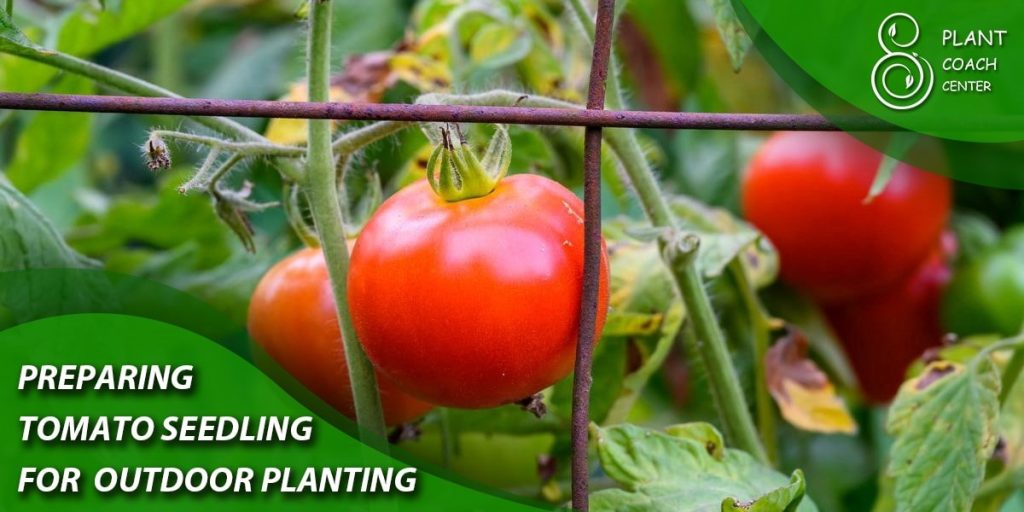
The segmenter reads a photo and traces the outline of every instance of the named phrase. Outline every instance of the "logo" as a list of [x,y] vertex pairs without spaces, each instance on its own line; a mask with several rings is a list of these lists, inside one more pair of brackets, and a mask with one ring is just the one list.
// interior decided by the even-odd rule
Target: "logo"
[[920,31],[917,21],[907,13],[893,13],[883,20],[878,29],[878,42],[885,54],[876,63],[872,71],[872,88],[875,96],[883,104],[893,110],[911,110],[921,105],[931,94],[934,83],[934,72],[930,63],[915,52],[905,52],[918,41]]

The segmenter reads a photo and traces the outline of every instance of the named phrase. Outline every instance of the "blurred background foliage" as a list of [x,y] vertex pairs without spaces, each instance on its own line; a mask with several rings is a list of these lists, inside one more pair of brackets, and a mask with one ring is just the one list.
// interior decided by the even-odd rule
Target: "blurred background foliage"
[[[174,147],[172,171],[153,174],[138,153],[152,127],[196,129],[172,117],[0,111],[0,169],[74,251],[111,270],[156,279],[201,297],[242,323],[254,285],[270,265],[301,244],[278,207],[251,215],[258,250],[252,255],[220,221],[203,194],[183,196],[177,190],[202,155],[188,147]],[[303,99],[304,29],[302,0],[17,0],[14,21],[33,41],[105,65],[193,97],[256,99]],[[361,100],[408,103],[427,90],[480,91],[497,87],[540,92],[580,103],[585,94],[588,55],[561,0],[528,0],[517,14],[534,28],[524,34],[496,24],[483,31],[473,19],[467,22],[467,57],[472,64],[454,75],[430,60],[458,58],[436,54],[430,41],[433,10],[451,9],[452,0],[335,0],[333,46],[341,99],[351,99],[353,71],[373,72],[363,55],[390,51],[393,77],[379,92],[356,88]],[[595,418],[659,425],[716,418],[704,378],[677,347],[681,317],[667,279],[649,274],[661,270],[656,255],[621,234],[640,213],[609,161],[605,163],[605,211],[616,279],[622,284],[619,330],[605,335],[596,359]],[[624,3],[617,48],[630,108],[714,112],[807,112],[807,107],[775,75],[756,52],[745,53],[743,42],[720,38],[712,3],[704,0],[632,0]],[[402,444],[412,453],[440,462],[473,479],[530,496],[559,501],[566,495],[568,392],[558,385],[548,394],[552,413],[538,421],[510,406],[490,411],[447,411],[427,417],[420,440]],[[813,434],[781,423],[781,470],[804,469],[811,495],[821,510],[868,511],[879,492],[879,474],[889,442],[882,427],[884,412],[858,405],[851,410],[860,428],[858,436]],[[739,176],[763,135],[742,132],[649,130],[643,133],[644,143],[666,189],[738,215]],[[581,131],[514,128],[512,172],[539,172],[579,188]],[[426,139],[414,129],[362,151],[347,177],[354,198],[363,194],[369,174],[378,174],[388,193],[424,172]],[[0,55],[0,91],[79,93],[108,92],[89,81],[7,55]],[[773,311],[802,326],[812,340],[812,353],[837,383],[849,382],[849,373],[816,312],[782,289],[769,294]],[[1018,192],[957,184],[957,202],[963,211],[984,210],[991,222],[1002,226],[1024,221],[1024,202]],[[711,281],[712,296],[731,340],[746,338],[742,323],[728,320],[744,313],[742,300],[723,278]],[[280,201],[282,180],[266,160],[248,160],[246,176],[258,201]],[[735,355],[745,383],[752,382],[753,363],[743,345]],[[275,126],[286,141],[303,127],[300,122]],[[68,254],[62,262],[82,262],[57,240],[55,254]],[[241,122],[264,134],[267,120],[249,118]],[[455,441],[455,450],[442,457],[442,438]],[[1013,164],[1014,154],[986,156]],[[538,53],[537,48],[561,48],[560,52]]]

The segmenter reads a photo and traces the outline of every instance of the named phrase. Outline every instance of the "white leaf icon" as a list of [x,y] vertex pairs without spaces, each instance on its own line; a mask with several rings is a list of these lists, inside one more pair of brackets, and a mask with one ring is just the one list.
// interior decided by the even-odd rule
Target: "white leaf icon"
[[896,25],[894,22],[890,27],[888,31],[888,33],[891,38],[895,38],[896,36],[897,30]]
[[906,89],[910,89],[914,82],[914,77],[911,75],[907,75],[905,79]]

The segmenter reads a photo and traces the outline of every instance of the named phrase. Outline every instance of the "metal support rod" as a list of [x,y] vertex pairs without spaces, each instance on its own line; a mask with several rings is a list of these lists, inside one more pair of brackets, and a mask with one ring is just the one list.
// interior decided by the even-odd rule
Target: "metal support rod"
[[[0,93],[0,109],[205,116],[361,120],[387,120],[417,122],[498,123],[506,124],[679,129],[834,131],[840,130],[831,120],[819,115],[637,111],[623,111],[546,108],[443,105],[329,103],[115,96]],[[900,130],[892,125],[871,118],[861,117],[840,120],[845,130]]]
[[[572,416],[572,459],[571,466],[572,508],[584,512],[589,511],[589,463],[588,459],[589,431],[589,406],[592,381],[592,365],[594,345],[598,335],[597,328],[602,247],[601,242],[601,170],[602,128],[598,126],[586,126],[584,143],[584,246],[582,291],[573,385]],[[603,111],[611,48],[615,0],[599,0],[596,20],[596,35],[594,44],[586,113]]]

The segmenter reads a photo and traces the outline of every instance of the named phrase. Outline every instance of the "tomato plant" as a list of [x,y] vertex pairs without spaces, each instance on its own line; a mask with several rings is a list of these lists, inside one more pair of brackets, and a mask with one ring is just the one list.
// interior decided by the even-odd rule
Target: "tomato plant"
[[[334,299],[330,286],[323,254],[320,250],[307,248],[294,253],[273,266],[260,281],[251,299],[248,316],[248,327],[253,340],[261,346],[266,353],[305,386],[350,419],[355,416],[349,377],[335,310]],[[391,381],[378,373],[378,381],[385,418],[390,426],[416,419],[431,409],[432,405],[416,399],[397,389]]]
[[[411,394],[440,405],[475,408],[497,406],[527,398],[567,375],[572,369],[577,335],[583,258],[582,203],[572,192],[548,178],[518,174],[504,179],[486,196],[450,202],[436,194],[425,180],[405,188],[386,200],[364,228],[354,249],[349,280],[349,297],[356,329],[368,355],[381,371]],[[603,255],[599,328],[603,323],[607,301],[607,262]]]
[[839,133],[788,133],[775,134],[754,155],[742,183],[742,207],[747,218],[767,235],[780,253],[781,276],[784,281],[822,300],[842,300],[876,293],[902,279],[921,263],[943,230],[950,212],[951,188],[948,179],[902,164],[897,166],[884,192],[869,203],[864,203],[883,155],[848,135]]

